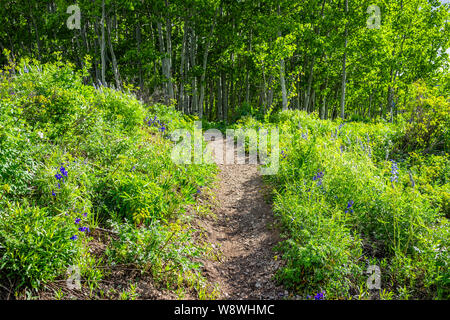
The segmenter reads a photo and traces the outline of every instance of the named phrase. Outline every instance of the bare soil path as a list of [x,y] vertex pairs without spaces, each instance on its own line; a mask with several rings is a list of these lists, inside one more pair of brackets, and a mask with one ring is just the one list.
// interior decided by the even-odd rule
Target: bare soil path
[[286,295],[286,291],[276,284],[272,278],[280,264],[273,258],[277,253],[272,249],[279,241],[279,234],[274,225],[274,217],[270,205],[266,202],[262,178],[257,169],[257,165],[243,164],[219,165],[220,171],[218,185],[215,191],[217,204],[215,209],[216,219],[206,220],[204,227],[207,231],[208,241],[218,249],[220,261],[206,261],[204,273],[212,283],[218,285],[222,299],[279,299]]

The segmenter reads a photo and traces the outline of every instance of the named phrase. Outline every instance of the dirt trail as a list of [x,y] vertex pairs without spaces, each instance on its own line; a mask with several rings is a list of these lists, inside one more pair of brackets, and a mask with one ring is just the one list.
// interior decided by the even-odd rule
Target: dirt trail
[[207,221],[205,227],[210,242],[220,251],[220,261],[209,261],[205,263],[204,273],[212,283],[218,285],[222,299],[280,299],[287,293],[271,279],[279,266],[279,262],[274,260],[275,253],[272,248],[279,242],[279,235],[274,225],[274,219],[271,207],[264,198],[264,185],[261,176],[257,170],[257,165],[244,164],[220,165],[219,182],[215,192],[217,203],[215,211],[217,219]]

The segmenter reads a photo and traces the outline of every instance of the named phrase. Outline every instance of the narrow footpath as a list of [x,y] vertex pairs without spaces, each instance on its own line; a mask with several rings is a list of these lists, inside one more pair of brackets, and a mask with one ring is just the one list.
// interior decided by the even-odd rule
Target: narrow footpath
[[[258,165],[242,164],[219,164],[220,172],[218,177],[219,181],[215,191],[216,201],[216,207],[214,211],[217,219],[208,219],[203,227],[207,230],[208,241],[220,252],[218,261],[209,261],[205,262],[204,274],[213,284],[217,284],[221,293],[220,298],[225,299],[280,299],[287,295],[286,291],[276,284],[272,278],[280,266],[280,261],[275,259],[276,253],[273,249],[280,240],[279,234],[274,225],[274,217],[270,206],[265,199],[263,179],[257,169]],[[217,141],[210,144],[221,143],[224,141]]]

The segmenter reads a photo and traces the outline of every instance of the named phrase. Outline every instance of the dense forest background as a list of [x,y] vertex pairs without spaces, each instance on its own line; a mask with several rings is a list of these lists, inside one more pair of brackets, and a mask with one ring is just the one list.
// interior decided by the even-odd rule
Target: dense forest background
[[[71,61],[81,68],[91,62],[90,76],[83,78],[86,84],[103,85],[119,88],[134,86],[141,100],[176,105],[177,109],[213,121],[230,122],[245,114],[261,115],[276,109],[299,109],[318,113],[322,119],[342,117],[364,119],[382,117],[391,122],[401,110],[412,84],[420,79],[443,93],[450,91],[449,57],[447,49],[450,41],[449,4],[436,0],[396,0],[392,1],[312,0],[299,1],[283,0],[139,0],[81,0],[77,1],[51,0],[23,1],[4,1],[0,9],[0,50],[8,49],[11,54],[0,57],[0,64],[5,65],[11,60],[25,56],[45,62],[51,62],[61,57],[66,61]],[[81,16],[79,27],[73,17],[75,12],[67,9],[75,4],[79,7]],[[69,28],[70,22],[76,28]]]

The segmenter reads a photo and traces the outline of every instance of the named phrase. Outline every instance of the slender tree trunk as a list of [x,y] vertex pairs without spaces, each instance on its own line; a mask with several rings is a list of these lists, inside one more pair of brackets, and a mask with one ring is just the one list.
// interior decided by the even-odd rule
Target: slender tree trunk
[[31,2],[29,2],[29,6],[30,16],[34,30],[35,35],[36,39],[36,45],[38,56],[38,60],[42,60],[41,52],[40,39],[39,32],[36,21],[32,13]]
[[217,105],[216,103],[217,120],[219,121],[223,120],[222,115],[223,108],[222,105],[222,78],[220,75],[217,80]]
[[[172,25],[171,21],[169,17],[167,17],[166,20],[166,41],[167,57],[166,66],[167,70],[166,70],[168,94],[170,100],[174,100],[174,90],[172,80],[172,34],[171,36],[172,29]],[[169,5],[168,0],[165,1],[167,11],[169,11]]]
[[[348,34],[348,22],[345,27],[345,33],[344,48],[343,61],[343,65],[341,91],[341,99],[340,103],[341,117],[343,120],[345,117],[345,105],[346,85],[346,56],[347,52]],[[348,15],[348,0],[345,0],[345,12],[346,18]]]
[[[195,70],[196,64],[196,37],[195,32],[193,28],[191,28],[190,37],[190,60],[191,68]],[[192,102],[191,111],[192,113],[197,112],[198,112],[198,104],[197,83],[197,79],[195,75],[192,78]]]
[[214,101],[215,101],[214,96],[214,82],[212,81],[210,81],[210,101],[209,106],[210,106],[208,114],[208,120],[211,121],[213,117]]
[[114,75],[116,84],[116,88],[120,90],[121,87],[120,74],[118,67],[117,61],[113,48],[111,37],[111,32],[112,20],[107,18],[108,38],[108,42],[112,60],[113,70]]
[[185,76],[184,68],[186,59],[186,55],[187,31],[188,30],[187,19],[185,19],[184,24],[183,31],[183,36],[182,51],[181,55],[180,72],[180,82],[179,103],[179,109],[184,113],[186,112],[185,108],[185,104],[184,89],[186,77]]
[[313,88],[312,92],[311,103],[310,107],[310,111],[311,113],[315,111],[315,104],[316,92]]
[[200,109],[199,115],[200,119],[202,118],[203,114],[203,106],[205,87],[205,82],[207,63],[209,50],[210,42],[212,38],[216,22],[218,11],[219,13],[219,8],[217,8],[208,38],[205,49],[203,59],[203,71],[201,76],[200,85],[201,86],[200,91],[199,107]]
[[136,32],[137,48],[138,61],[139,85],[140,90],[142,94],[142,92],[144,88],[143,79],[142,59],[141,54],[141,21],[140,16],[138,13],[137,18]]
[[[285,76],[285,62],[283,58],[281,58],[280,63],[280,81],[282,93],[282,110],[284,111],[288,109],[287,93],[286,89]],[[278,14],[279,18],[281,15],[280,10],[280,6],[278,3]],[[280,39],[281,35],[281,30],[279,30],[278,32],[278,36]]]
[[105,25],[104,27],[105,21],[105,0],[102,0],[102,11],[101,26],[101,42],[100,46],[101,64],[101,79],[102,85],[106,86],[106,71],[105,42]]
[[[250,103],[250,83],[249,79],[250,73],[248,63],[247,64],[246,81],[246,97],[245,99],[246,103]],[[250,30],[249,48],[249,52],[252,52],[252,30]]]
[[227,123],[228,115],[228,87],[226,78],[226,74],[223,70],[221,75],[222,79],[222,81],[221,79],[222,85],[222,110],[223,108],[222,115],[223,119],[222,120],[226,123]]
[[306,110],[308,110],[309,104],[310,104],[311,94],[312,85],[314,69],[315,59],[314,55],[312,58],[312,60],[310,66],[308,81],[308,85],[307,90],[305,97],[304,108]]
[[169,79],[168,70],[168,65],[167,67],[168,61],[166,55],[167,54],[165,49],[164,38],[163,40],[162,26],[161,22],[157,22],[158,34],[159,45],[160,53],[162,56],[162,63],[161,67],[162,69],[162,73],[165,78],[164,89],[165,87],[165,104],[168,105],[169,103],[169,88],[168,83]]

